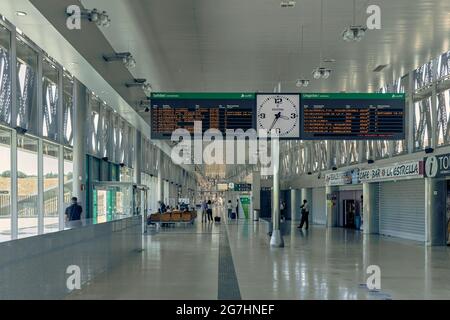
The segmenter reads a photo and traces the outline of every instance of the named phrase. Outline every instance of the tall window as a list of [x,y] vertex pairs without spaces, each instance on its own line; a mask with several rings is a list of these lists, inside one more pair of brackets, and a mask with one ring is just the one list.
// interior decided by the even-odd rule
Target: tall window
[[73,93],[74,85],[72,76],[67,73],[64,73],[63,78],[63,113],[64,111],[63,120],[64,122],[63,127],[64,133],[63,131],[64,137],[63,135],[64,144],[69,145],[73,145],[73,110],[74,112],[73,105]]
[[0,122],[3,122],[9,124],[11,123],[11,69],[10,56],[11,34],[6,28],[0,25]]
[[28,132],[37,134],[37,98],[36,81],[38,58],[38,54],[29,46],[19,38],[17,40],[17,114],[16,125],[20,127],[28,130]]
[[59,186],[58,184],[59,172],[58,160],[59,156],[59,149],[57,145],[44,142],[43,145],[43,159],[44,197],[44,233],[59,231],[58,206],[58,196]]
[[26,136],[18,135],[17,140],[17,159],[18,177],[17,181],[18,191],[18,237],[22,238],[39,234],[38,233],[38,152],[37,154],[38,146],[37,140]]
[[64,149],[64,208],[68,207],[69,206],[71,201],[71,197],[73,196],[73,151],[69,149],[65,148]]
[[11,135],[10,131],[6,130],[0,128],[0,242],[7,241],[11,239],[11,168],[10,155],[11,139]]
[[59,85],[59,72],[56,66],[48,60],[44,58],[43,62],[42,67],[43,76],[42,74],[42,84],[43,88],[42,92],[43,96],[42,98],[43,116],[43,131],[42,133],[44,137],[47,137],[54,141],[58,141],[58,132],[57,128],[58,118]]

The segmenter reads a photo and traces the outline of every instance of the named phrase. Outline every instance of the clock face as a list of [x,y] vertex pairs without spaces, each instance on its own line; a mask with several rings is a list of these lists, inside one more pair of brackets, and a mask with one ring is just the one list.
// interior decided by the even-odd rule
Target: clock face
[[257,129],[266,130],[270,136],[270,130],[276,130],[280,138],[299,138],[300,115],[299,114],[299,95],[276,94],[264,95],[257,95]]

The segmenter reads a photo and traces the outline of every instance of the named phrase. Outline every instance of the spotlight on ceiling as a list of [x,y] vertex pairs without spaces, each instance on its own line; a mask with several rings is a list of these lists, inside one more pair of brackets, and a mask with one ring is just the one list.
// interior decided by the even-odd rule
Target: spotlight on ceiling
[[309,80],[305,79],[297,79],[296,82],[296,86],[299,88],[304,87],[308,87],[308,86],[310,82]]
[[27,12],[23,11],[16,11],[16,15],[19,16],[27,16]]
[[146,95],[149,96],[151,95],[152,89],[151,85],[148,83],[146,79],[134,79],[134,82],[125,84],[127,88],[134,87],[141,87]]
[[324,79],[328,79],[330,76],[332,71],[333,70],[322,67],[321,67],[314,69],[312,73],[313,77],[313,78],[317,80],[321,78]]
[[426,147],[428,148],[425,148],[425,152],[426,154],[430,154],[434,152],[434,148],[430,147]]
[[349,42],[357,42],[361,41],[365,34],[367,29],[367,27],[361,26],[350,26],[343,30],[342,36],[343,40]]
[[[85,9],[81,10],[80,14],[82,18],[88,19],[90,21],[96,23],[97,26],[102,27],[109,27],[110,25],[111,20],[108,15],[106,11],[100,11],[95,8],[91,10],[89,9]],[[74,14],[69,11],[69,12],[66,13],[70,16]]]
[[108,62],[115,61],[122,61],[127,68],[131,69],[135,67],[136,66],[136,62],[134,58],[131,53],[127,52],[123,52],[121,53],[117,53],[110,55],[103,55],[103,59]]
[[280,4],[280,7],[285,8],[291,8],[295,7],[296,3],[296,1],[290,0],[282,0]]

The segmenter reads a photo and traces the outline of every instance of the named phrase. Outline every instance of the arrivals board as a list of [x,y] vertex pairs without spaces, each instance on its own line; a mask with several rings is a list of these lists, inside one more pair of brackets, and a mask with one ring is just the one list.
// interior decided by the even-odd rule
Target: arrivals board
[[187,129],[192,135],[194,132],[194,121],[198,121],[202,123],[202,133],[209,129],[219,129],[224,135],[227,129],[241,129],[245,131],[254,127],[255,93],[153,93],[151,97],[151,135],[152,139],[170,139],[174,130],[179,129]]
[[302,94],[301,101],[301,140],[399,140],[405,138],[405,94],[377,94],[341,93],[319,94],[314,93],[310,94]]

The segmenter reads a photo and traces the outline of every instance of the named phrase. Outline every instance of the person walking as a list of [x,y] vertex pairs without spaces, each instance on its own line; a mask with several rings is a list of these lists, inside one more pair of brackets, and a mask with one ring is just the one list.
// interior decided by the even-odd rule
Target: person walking
[[309,206],[307,200],[305,200],[307,199],[303,200],[303,203],[300,208],[301,208],[301,222],[299,226],[296,228],[303,228],[303,226],[306,222],[306,228],[304,229],[308,230],[309,226]]

